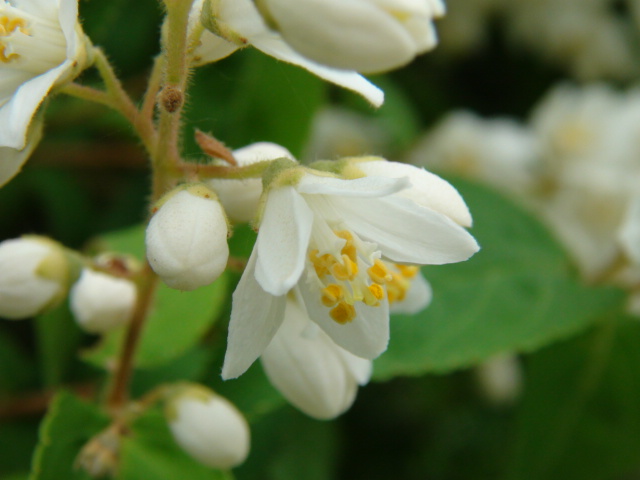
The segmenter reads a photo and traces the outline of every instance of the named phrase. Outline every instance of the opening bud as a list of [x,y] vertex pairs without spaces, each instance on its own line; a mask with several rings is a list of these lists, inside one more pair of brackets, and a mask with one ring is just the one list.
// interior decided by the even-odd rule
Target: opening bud
[[177,188],[165,195],[154,208],[155,213],[147,228],[146,235],[147,257],[152,268],[163,280],[170,287],[181,290],[192,290],[211,283],[219,277],[226,267],[229,251],[227,242],[228,226],[225,213],[215,193],[203,184],[188,184]]
[[[253,220],[257,212],[262,190],[262,180],[258,178],[248,178],[243,180],[229,179],[212,179],[207,182],[217,193],[222,204],[231,221],[238,223],[247,223]],[[233,155],[239,166],[244,167],[259,162],[285,158],[296,161],[293,156],[286,148],[276,144],[267,142],[257,142],[234,151]]]
[[232,403],[203,386],[195,384],[184,384],[177,387],[169,396],[165,410],[170,429],[177,443],[191,456],[203,464],[213,468],[222,469],[229,469],[242,463],[248,455],[250,444],[250,436],[249,427],[243,416]]
[[137,290],[135,284],[129,280],[114,277],[110,275],[84,268],[79,279],[72,288],[70,294],[70,303],[71,309],[78,324],[86,331],[92,333],[105,333],[129,322],[133,314],[137,297]]
[[27,236],[19,238],[7,240],[0,243],[0,317],[14,320],[31,317],[57,305],[66,296],[70,274],[70,267],[64,248],[59,244],[45,237],[31,236]]
[[294,300],[288,298],[282,325],[261,357],[262,365],[270,381],[291,404],[306,414],[317,419],[332,419],[348,410],[353,403],[359,386],[367,383],[371,373],[371,361],[356,356],[341,348],[311,320],[303,308]]

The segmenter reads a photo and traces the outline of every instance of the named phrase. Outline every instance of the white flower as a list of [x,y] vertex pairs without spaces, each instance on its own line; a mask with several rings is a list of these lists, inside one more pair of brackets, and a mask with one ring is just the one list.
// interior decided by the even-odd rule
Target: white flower
[[32,119],[39,106],[52,88],[72,80],[84,68],[87,58],[86,40],[78,21],[78,0],[0,0],[0,74],[2,87],[0,93],[0,147],[10,147],[21,151],[27,143],[27,132]]
[[226,267],[229,251],[227,242],[228,228],[224,211],[213,191],[201,184],[185,185],[171,192],[161,199],[146,231],[146,241],[147,257],[152,268],[168,286],[181,290],[192,290],[211,283],[220,276]]
[[250,434],[248,424],[236,407],[227,400],[204,387],[197,385],[180,386],[177,393],[172,396],[166,406],[166,414],[168,418],[170,429],[177,443],[190,455],[203,464],[213,468],[222,469],[228,469],[237,466],[245,460],[248,454],[250,445]]
[[[230,179],[212,179],[206,182],[217,194],[219,199],[222,204],[227,215],[232,222],[239,223],[246,223],[252,221],[256,214],[262,190],[262,180],[258,178],[250,178],[242,180]],[[287,158],[294,160],[292,154],[285,148],[273,143],[265,142],[258,142],[234,151],[233,155],[239,166],[245,166],[262,161],[273,160],[279,158]]]
[[410,62],[417,55],[433,48],[438,43],[432,19],[444,15],[444,3],[440,0],[352,0],[347,2],[339,0],[259,0],[256,4],[269,25],[273,26],[293,48],[306,57],[325,65],[364,72],[380,72],[400,67]]
[[211,0],[206,3],[202,0],[196,0],[192,9],[190,26],[192,31],[197,31],[200,17],[209,30],[202,32],[199,46],[195,49],[193,61],[197,66],[216,61],[229,55],[239,48],[251,45],[264,53],[277,59],[303,68],[323,79],[356,92],[360,94],[375,106],[379,106],[383,103],[384,95],[382,91],[352,69],[338,69],[323,65],[298,53],[277,33],[270,30],[251,0]]
[[84,268],[79,279],[70,290],[70,306],[76,320],[81,327],[88,332],[95,333],[105,333],[129,322],[133,314],[137,297],[137,290],[134,284],[129,280],[114,277],[110,275]]
[[371,361],[356,356],[336,345],[331,338],[312,322],[302,306],[295,299],[287,298],[283,321],[282,325],[261,356],[261,362],[270,381],[290,403],[308,415],[318,419],[331,419],[345,412],[354,402],[358,386],[368,383],[371,373]]
[[618,237],[622,248],[630,260],[640,268],[640,195],[636,195],[630,202],[622,225],[619,232]]
[[485,182],[500,189],[514,194],[521,195],[531,190],[535,183],[535,168],[539,159],[540,148],[532,130],[509,118],[484,119],[469,111],[453,111],[437,124],[435,128],[426,134],[408,156],[409,162],[442,172],[451,172]]
[[9,319],[20,319],[34,316],[53,306],[65,296],[69,272],[66,260],[62,248],[56,243],[45,238],[35,237],[24,237],[16,239],[6,240],[0,243],[0,316]]
[[[442,264],[465,260],[478,250],[476,242],[454,219],[470,219],[466,206],[454,187],[423,170],[413,167],[411,179],[368,176],[353,163],[346,163],[343,174],[354,179],[346,179],[296,166],[276,174],[265,196],[264,209],[257,241],[244,273],[234,294],[227,350],[222,374],[224,379],[240,376],[264,350],[278,330],[283,320],[287,292],[297,286],[309,315],[339,346],[360,357],[373,359],[386,349],[389,335],[389,302],[393,300],[390,292],[399,291],[398,300],[408,288],[406,278],[417,274],[412,267],[404,274],[405,264]],[[399,272],[392,272],[388,264],[397,265]],[[421,198],[420,203],[413,201],[411,197]],[[391,163],[401,170],[406,167]]]

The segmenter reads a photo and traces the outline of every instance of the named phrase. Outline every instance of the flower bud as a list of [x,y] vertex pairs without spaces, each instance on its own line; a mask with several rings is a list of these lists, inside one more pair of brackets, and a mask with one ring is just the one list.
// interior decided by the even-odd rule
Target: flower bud
[[84,269],[79,279],[72,288],[70,294],[70,306],[77,322],[86,331],[92,333],[105,333],[129,322],[133,314],[137,297],[136,285],[129,280],[115,277],[88,269]]
[[187,384],[178,387],[168,400],[165,410],[170,429],[177,443],[191,456],[203,464],[213,468],[222,469],[229,469],[242,463],[248,455],[250,444],[250,433],[248,424],[242,415],[232,403],[203,386],[192,384]]
[[229,253],[227,241],[228,229],[225,213],[214,192],[202,184],[190,184],[176,189],[166,195],[156,205],[156,212],[149,224],[146,233],[146,241],[147,257],[152,268],[164,281],[170,287],[181,290],[192,290],[211,283],[225,270]]
[[285,311],[285,317],[282,325],[261,357],[262,365],[270,381],[290,403],[308,415],[318,419],[331,419],[345,412],[354,402],[358,387],[367,383],[371,373],[371,361],[356,356],[337,346],[329,336],[310,320],[308,315],[296,301],[288,298]]
[[70,273],[69,266],[63,248],[57,243],[44,237],[30,236],[8,240],[0,242],[0,317],[11,319],[20,319],[34,316],[55,305],[64,298]]
[[[230,220],[236,223],[247,223],[253,220],[257,210],[262,189],[262,180],[258,178],[250,178],[242,180],[228,179],[212,179],[207,182],[209,186],[215,190]],[[294,160],[292,154],[285,148],[273,143],[265,142],[258,142],[239,149],[232,152],[239,166],[247,166],[262,161],[273,160],[279,158],[287,158]]]
[[351,69],[362,72],[376,72],[388,70],[407,64],[417,55],[433,48],[438,43],[432,19],[444,13],[444,4],[439,0],[358,0],[347,2],[336,0],[260,0],[255,2],[266,22],[279,33],[293,48],[306,57],[322,64],[341,69]]

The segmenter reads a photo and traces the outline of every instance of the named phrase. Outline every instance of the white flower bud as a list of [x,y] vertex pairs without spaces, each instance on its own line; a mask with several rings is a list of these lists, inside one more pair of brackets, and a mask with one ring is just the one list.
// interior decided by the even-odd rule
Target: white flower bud
[[105,333],[129,322],[133,314],[137,297],[137,289],[132,281],[114,277],[104,273],[93,271],[89,269],[84,269],[79,279],[72,288],[70,294],[70,306],[76,320],[81,327],[88,332],[95,333]]
[[0,317],[11,319],[20,319],[34,316],[53,306],[63,298],[66,292],[69,275],[69,267],[62,247],[55,242],[43,237],[28,236],[22,238],[7,240],[0,243]]
[[432,19],[444,13],[444,4],[439,0],[354,0],[347,2],[336,0],[261,0],[255,2],[267,22],[274,27],[292,47],[306,57],[322,64],[341,69],[351,69],[362,72],[376,72],[396,68],[408,63],[417,55],[433,48],[438,43]]
[[157,206],[158,210],[150,221],[146,233],[146,241],[147,257],[152,268],[168,286],[181,290],[192,290],[211,283],[219,277],[226,267],[229,251],[227,242],[228,228],[224,211],[215,194],[202,184],[183,186],[171,192],[161,199]]
[[308,315],[297,302],[287,298],[284,322],[263,353],[261,359],[264,369],[270,381],[290,403],[308,415],[318,419],[331,419],[345,412],[354,402],[358,386],[368,383],[371,372],[371,361],[356,356],[336,345],[330,337],[309,319]]
[[248,424],[242,415],[231,402],[200,385],[189,384],[178,388],[169,400],[166,406],[166,414],[172,434],[181,448],[194,458],[203,464],[213,468],[222,469],[229,469],[242,463],[248,455],[250,444],[250,433]]
[[[257,210],[262,190],[262,180],[258,178],[250,178],[242,180],[228,179],[212,179],[207,182],[210,187],[215,190],[230,220],[235,223],[247,223],[253,220]],[[247,166],[262,161],[273,160],[279,158],[287,158],[295,160],[291,153],[285,148],[277,144],[266,142],[258,142],[234,151],[233,154],[239,166]]]
[[496,405],[505,405],[513,403],[521,393],[523,380],[522,377],[522,369],[517,356],[510,354],[500,354],[492,357],[477,366],[476,373],[477,378],[481,391],[488,401]]

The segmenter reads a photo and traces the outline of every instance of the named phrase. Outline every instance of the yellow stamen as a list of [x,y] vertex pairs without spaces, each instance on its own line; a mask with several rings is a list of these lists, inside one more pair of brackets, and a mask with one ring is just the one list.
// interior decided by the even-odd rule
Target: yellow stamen
[[373,266],[370,267],[367,272],[374,283],[383,284],[392,281],[393,278],[385,264],[380,260],[376,259]]
[[340,300],[344,297],[344,292],[342,287],[335,284],[331,284],[322,290],[321,302],[327,307],[332,307]]
[[418,273],[419,271],[419,267],[415,266],[411,266],[399,264],[396,264],[396,266],[399,270],[402,276],[408,279],[414,278]]
[[333,320],[340,324],[345,324],[351,322],[355,318],[356,314],[355,307],[344,302],[339,302],[334,308],[330,310],[329,314]]

